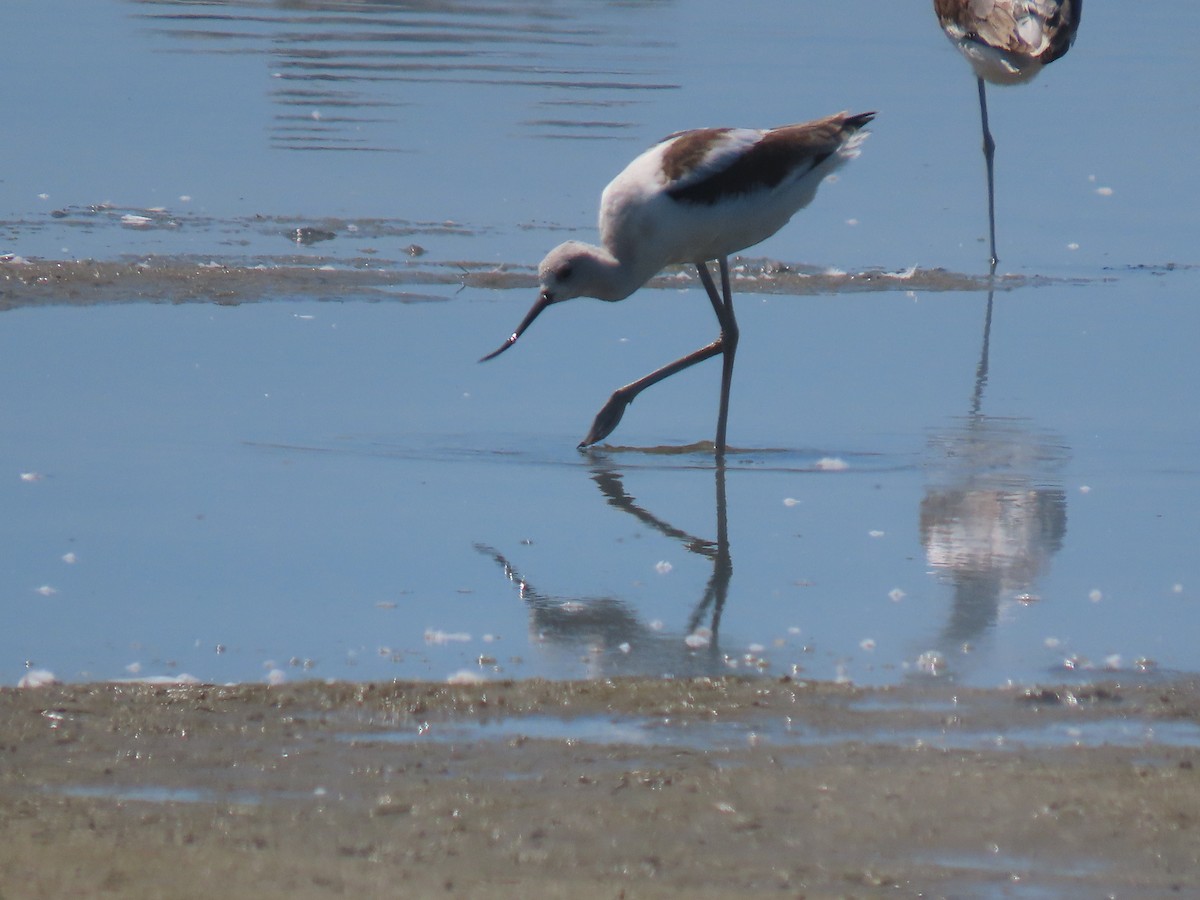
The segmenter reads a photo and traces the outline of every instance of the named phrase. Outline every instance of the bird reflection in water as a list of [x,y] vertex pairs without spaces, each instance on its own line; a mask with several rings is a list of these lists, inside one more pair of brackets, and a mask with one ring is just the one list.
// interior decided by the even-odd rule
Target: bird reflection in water
[[627,492],[621,472],[602,463],[593,466],[592,477],[610,506],[630,515],[649,528],[680,544],[685,550],[711,561],[712,573],[701,596],[691,611],[681,634],[642,619],[632,605],[616,597],[581,597],[550,594],[535,588],[502,553],[484,544],[476,544],[476,549],[495,560],[527,606],[533,640],[582,656],[588,667],[587,677],[619,675],[670,675],[680,677],[729,674],[730,662],[719,647],[719,626],[733,571],[728,539],[725,468],[722,463],[715,467],[715,500],[716,540],[694,536],[647,511]]
[[954,427],[931,436],[929,443],[930,483],[920,507],[920,536],[927,560],[942,579],[954,585],[953,609],[940,637],[940,648],[947,658],[970,647],[996,624],[1003,601],[1034,601],[1036,584],[1062,546],[1066,531],[1066,497],[1059,474],[1069,452],[1054,436],[1034,429],[1023,419],[986,417],[982,412],[982,399],[988,376],[988,358],[995,287],[988,294],[982,346],[969,415]]

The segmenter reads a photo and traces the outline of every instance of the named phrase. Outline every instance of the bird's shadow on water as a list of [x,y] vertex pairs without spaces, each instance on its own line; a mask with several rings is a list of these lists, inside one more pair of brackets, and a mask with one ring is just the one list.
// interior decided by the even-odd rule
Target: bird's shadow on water
[[730,670],[720,646],[720,625],[733,573],[728,531],[725,465],[715,466],[715,538],[693,535],[644,508],[626,489],[621,471],[602,456],[594,458],[589,473],[608,504],[710,563],[712,571],[703,592],[689,614],[681,632],[643,619],[630,603],[612,596],[588,597],[550,593],[536,588],[499,550],[478,542],[475,550],[493,559],[516,589],[528,611],[531,634],[535,640],[582,652],[591,678],[615,675],[666,675],[678,677],[725,674]]

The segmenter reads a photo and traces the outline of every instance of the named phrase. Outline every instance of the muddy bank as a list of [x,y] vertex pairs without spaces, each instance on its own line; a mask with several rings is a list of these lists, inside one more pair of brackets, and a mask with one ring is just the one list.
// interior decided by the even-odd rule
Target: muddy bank
[[424,684],[239,686],[83,685],[0,691],[0,896],[163,896],[556,896],[959,895],[1034,885],[1060,896],[1175,894],[1199,888],[1200,747],[1189,735],[1200,720],[1200,683],[999,691],[858,690],[853,687],[763,680],[634,681],[607,683],[517,683],[451,686]]

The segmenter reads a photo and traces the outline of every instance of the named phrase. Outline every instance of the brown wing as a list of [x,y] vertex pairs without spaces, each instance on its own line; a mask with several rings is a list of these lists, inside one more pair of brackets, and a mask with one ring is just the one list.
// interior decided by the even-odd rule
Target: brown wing
[[768,130],[749,148],[723,159],[710,157],[714,144],[733,130],[729,129],[705,129],[680,135],[664,155],[663,168],[670,181],[677,182],[666,191],[675,200],[709,205],[728,197],[776,187],[787,178],[805,174],[838,150],[848,138],[872,120],[874,113],[851,115],[842,113],[806,123],[783,126]]

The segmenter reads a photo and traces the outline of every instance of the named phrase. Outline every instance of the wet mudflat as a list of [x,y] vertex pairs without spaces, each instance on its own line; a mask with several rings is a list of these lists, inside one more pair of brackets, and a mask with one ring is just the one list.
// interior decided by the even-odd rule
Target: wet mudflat
[[[1180,895],[1200,888],[1195,814],[1200,798],[1195,735],[1176,740],[1171,730],[1200,728],[1200,692],[1194,682],[976,691],[877,690],[785,680],[700,679],[685,681],[522,682],[467,686],[391,684],[200,687],[86,685],[0,691],[5,765],[0,772],[0,873],[6,896],[120,895],[124,897],[189,896],[313,896],[357,892],[413,896],[749,896],[772,895],[1013,896]],[[648,736],[630,739],[630,721],[653,722]]]

